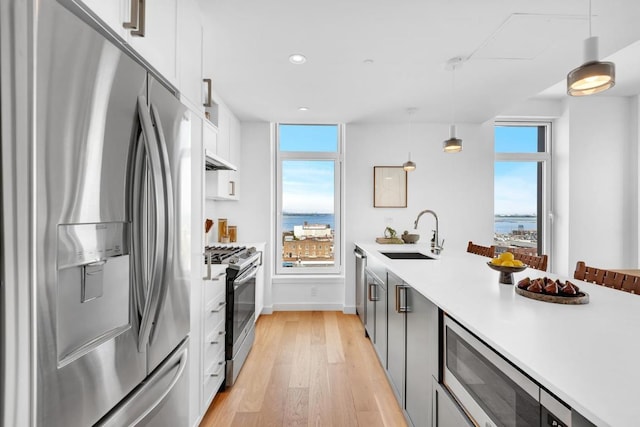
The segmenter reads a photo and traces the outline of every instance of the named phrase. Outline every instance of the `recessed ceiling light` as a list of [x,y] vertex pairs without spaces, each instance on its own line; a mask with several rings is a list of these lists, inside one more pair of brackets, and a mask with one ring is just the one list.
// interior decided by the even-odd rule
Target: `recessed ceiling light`
[[362,62],[365,64],[369,65],[374,63],[374,60],[372,59],[366,59]]
[[289,56],[289,61],[293,64],[302,64],[306,62],[306,58],[304,55],[300,54],[293,54]]
[[298,110],[301,111],[307,111],[310,109],[307,107],[299,107]]

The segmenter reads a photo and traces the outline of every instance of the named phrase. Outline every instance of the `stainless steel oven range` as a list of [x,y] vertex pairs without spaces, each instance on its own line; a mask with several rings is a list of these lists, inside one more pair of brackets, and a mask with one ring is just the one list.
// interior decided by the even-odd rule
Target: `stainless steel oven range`
[[476,425],[483,427],[507,426],[512,427],[528,427],[532,426],[571,427],[571,410],[548,392],[450,317],[445,315],[443,329],[444,339],[443,354],[445,364],[443,382]]
[[226,369],[225,386],[233,385],[252,346],[255,336],[254,326],[255,318],[255,291],[257,271],[262,263],[262,252],[258,251],[253,247],[235,246],[214,246],[205,248],[205,261],[209,264],[228,264],[226,288],[226,343],[225,347]]

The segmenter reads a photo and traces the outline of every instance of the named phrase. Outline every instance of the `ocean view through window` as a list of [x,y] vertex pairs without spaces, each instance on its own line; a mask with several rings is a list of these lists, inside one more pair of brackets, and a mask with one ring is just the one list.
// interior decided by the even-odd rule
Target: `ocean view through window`
[[549,147],[550,123],[514,122],[502,122],[495,125],[495,136],[494,201],[494,244],[499,252],[507,250],[537,255],[550,253],[549,245],[550,221],[548,212],[550,208],[550,158]]
[[276,227],[279,256],[276,260],[276,269],[279,274],[336,273],[340,272],[339,254],[340,230],[340,196],[341,158],[340,127],[336,125],[293,125],[279,124],[277,134],[278,147],[277,158],[277,197],[278,211]]

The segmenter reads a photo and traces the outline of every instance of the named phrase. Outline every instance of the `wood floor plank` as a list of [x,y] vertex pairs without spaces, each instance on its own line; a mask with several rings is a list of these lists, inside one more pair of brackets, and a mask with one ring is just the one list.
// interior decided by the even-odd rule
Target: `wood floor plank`
[[235,415],[231,424],[231,427],[260,427],[259,420],[259,412],[237,412]]
[[365,427],[376,426],[399,427],[406,426],[402,412],[395,399],[371,342],[365,337],[362,325],[356,315],[346,315],[340,312],[277,312],[272,315],[261,316],[256,325],[256,340],[236,383],[217,395],[201,423],[201,427],[271,426],[275,427],[304,425],[321,427],[360,426]]
[[370,365],[362,362],[362,340],[367,338],[357,336],[354,332],[353,325],[348,322],[348,317],[341,317],[339,324],[339,329],[345,356],[345,363],[347,370],[353,401],[357,412],[364,412],[377,411],[377,407],[373,391],[371,385],[371,378]]
[[326,344],[328,360],[328,363],[343,363],[345,359],[336,317],[338,313],[334,312],[324,312],[325,328]]
[[358,426],[363,427],[385,427],[381,420],[380,415],[377,411],[357,411],[357,420]]
[[291,386],[288,390],[284,411],[283,425],[292,427],[303,426],[307,426],[308,422],[309,408],[309,388],[292,388]]
[[329,363],[328,366],[331,402],[331,407],[332,425],[337,426],[344,426],[357,425],[357,417],[347,372],[347,366],[343,363]]
[[326,344],[325,335],[324,317],[323,312],[317,311],[312,312],[311,328],[312,326],[311,340],[311,344]]
[[330,427],[332,422],[331,411],[331,402],[333,397],[330,392],[327,356],[325,347],[321,344],[313,344],[311,347],[310,382],[309,391],[309,426],[320,427]]
[[273,366],[268,388],[267,388],[263,403],[259,413],[259,425],[267,427],[283,426],[284,412],[288,394],[288,388],[291,366],[283,364],[278,364]]
[[311,312],[310,314],[299,317],[298,327],[295,344],[293,363],[289,387],[292,388],[309,388],[310,362],[311,340]]

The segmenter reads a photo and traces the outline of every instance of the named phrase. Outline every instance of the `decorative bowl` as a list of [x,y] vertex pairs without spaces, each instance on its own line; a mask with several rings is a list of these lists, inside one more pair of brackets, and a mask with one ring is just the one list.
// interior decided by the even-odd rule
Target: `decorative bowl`
[[514,282],[513,277],[513,273],[520,272],[526,269],[529,265],[517,266],[519,267],[503,266],[490,263],[492,262],[487,262],[487,265],[492,269],[496,271],[500,272],[499,283],[506,284],[513,284]]
[[406,243],[415,243],[419,240],[420,236],[419,234],[412,234],[406,233],[401,235],[402,240]]

